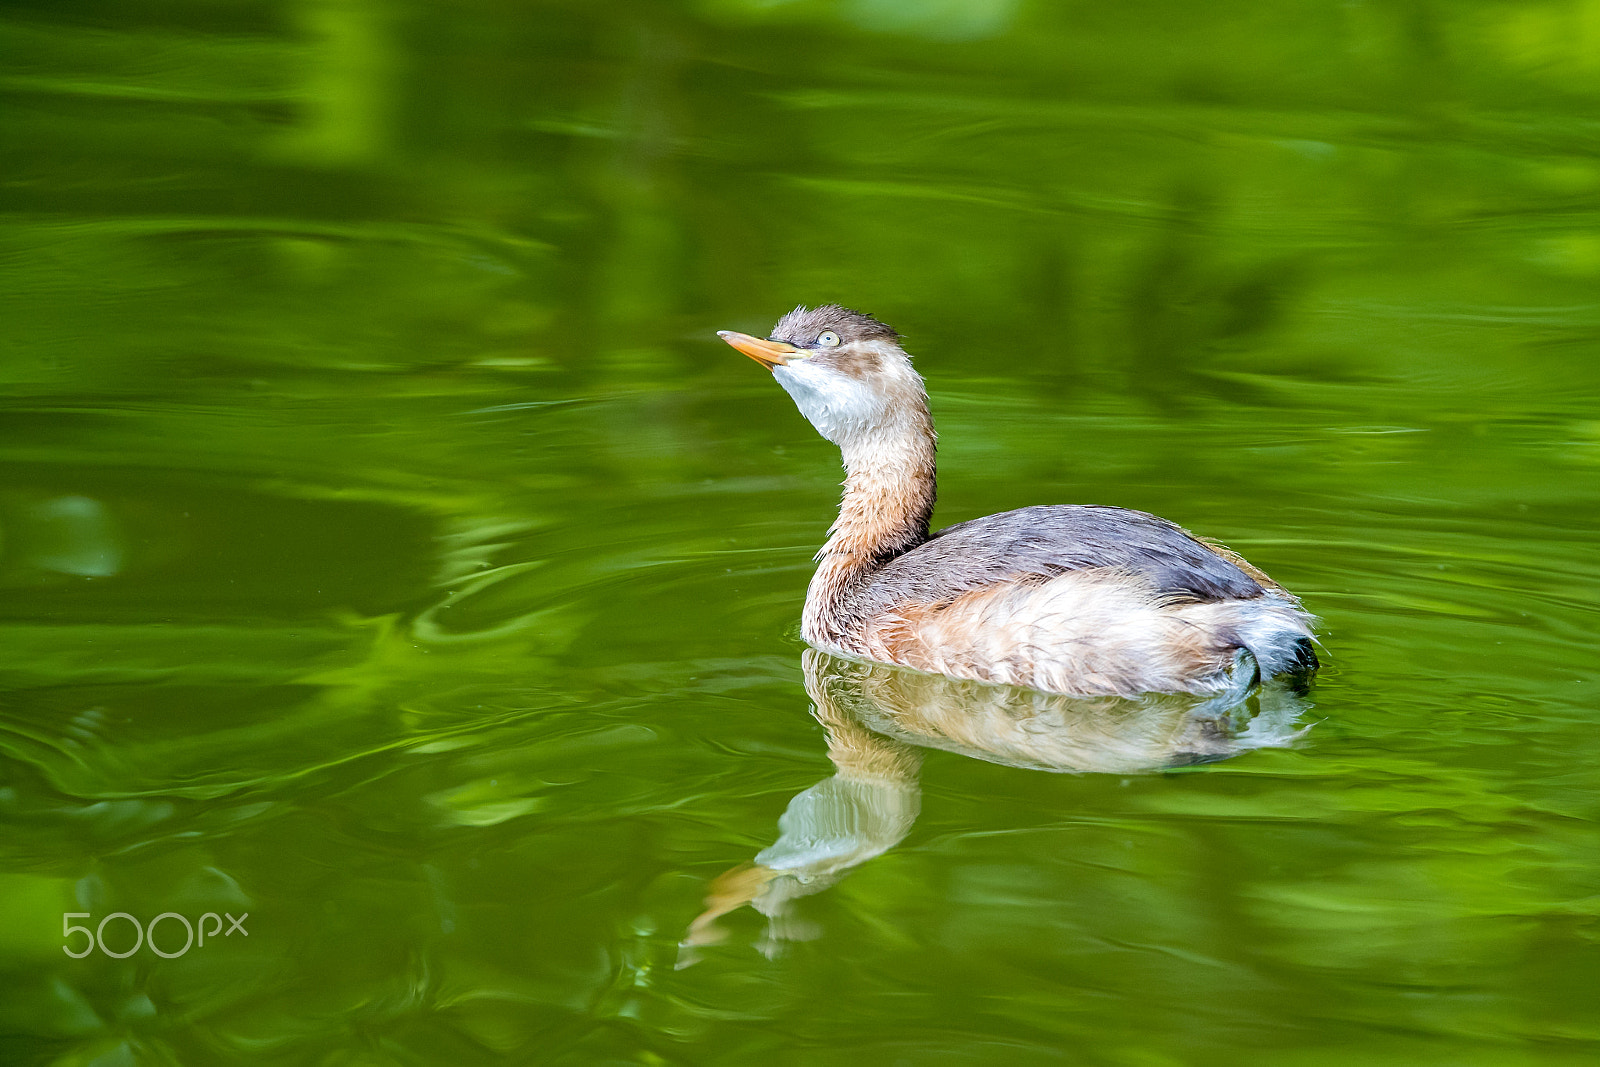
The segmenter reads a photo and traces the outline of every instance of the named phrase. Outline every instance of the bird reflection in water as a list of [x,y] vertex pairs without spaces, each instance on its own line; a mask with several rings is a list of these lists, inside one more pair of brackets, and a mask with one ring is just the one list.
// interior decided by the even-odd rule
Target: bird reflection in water
[[1298,721],[1307,708],[1302,680],[1280,678],[1206,697],[1183,694],[1152,694],[1137,698],[1067,696],[926,674],[881,664],[853,661],[808,648],[801,659],[813,713],[824,727],[835,774],[794,796],[780,820],[778,840],[746,863],[714,879],[703,911],[692,923],[680,947],[679,967],[695,963],[701,948],[727,936],[717,920],[748,903],[769,921],[758,947],[771,958],[789,941],[813,939],[818,930],[793,914],[793,901],[828,888],[857,866],[891,849],[906,836],[920,811],[920,748],[940,749],[1007,766],[1057,772],[1138,773],[1218,760],[1255,748],[1287,746],[1304,732]]

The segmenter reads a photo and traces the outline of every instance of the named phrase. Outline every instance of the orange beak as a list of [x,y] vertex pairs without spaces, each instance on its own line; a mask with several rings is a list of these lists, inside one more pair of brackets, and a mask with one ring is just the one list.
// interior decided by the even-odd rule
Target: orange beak
[[718,336],[733,347],[769,369],[786,363],[799,350],[793,346],[782,342],[761,339],[733,331],[718,331]]

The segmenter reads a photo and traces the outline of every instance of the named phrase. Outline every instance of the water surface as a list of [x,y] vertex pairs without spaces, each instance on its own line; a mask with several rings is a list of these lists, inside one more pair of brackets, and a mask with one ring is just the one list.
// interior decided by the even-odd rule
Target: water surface
[[[1591,4],[1048,5],[1004,0],[411,5],[374,0],[10,4],[0,19],[0,582],[0,1057],[11,1063],[589,1063],[1586,1064],[1600,1051],[1597,925],[1600,554],[1600,176]],[[941,525],[1029,503],[1095,502],[1153,510],[1247,554],[1321,615],[1326,669],[1294,708],[1248,704],[1217,727],[1061,710],[1004,718],[1066,731],[1077,761],[1007,758],[876,715],[814,713],[796,625],[811,559],[837,503],[838,459],[759,369],[715,341],[718,327],[760,333],[797,301],[862,306],[901,329],[928,380],[941,437]],[[248,929],[177,955],[63,955],[62,914],[246,914]],[[856,851],[769,916],[726,895],[811,817]],[[690,934],[720,891],[717,939]],[[103,931],[113,952],[133,942],[122,919]]]

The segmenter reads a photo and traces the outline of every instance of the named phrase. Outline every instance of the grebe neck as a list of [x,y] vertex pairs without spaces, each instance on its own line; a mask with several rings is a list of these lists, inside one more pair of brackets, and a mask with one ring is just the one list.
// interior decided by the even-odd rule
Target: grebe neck
[[925,407],[909,414],[903,425],[876,429],[845,441],[841,447],[847,475],[839,515],[817,557],[819,565],[809,586],[802,622],[802,637],[811,644],[838,648],[854,620],[848,601],[861,584],[889,561],[926,541],[936,493],[935,435]]

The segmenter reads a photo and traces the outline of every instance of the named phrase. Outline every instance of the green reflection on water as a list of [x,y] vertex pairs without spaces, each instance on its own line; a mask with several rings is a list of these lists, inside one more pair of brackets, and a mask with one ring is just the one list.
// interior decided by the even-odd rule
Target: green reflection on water
[[[1600,194],[1593,3],[1068,7],[980,0],[429,7],[307,0],[296,3],[13,3],[0,19],[6,173],[0,188],[0,818],[0,1059],[36,1063],[301,1062],[1077,1062],[1113,1064],[1583,1064],[1597,1052],[1596,517],[1600,510]],[[862,305],[902,329],[929,380],[943,444],[940,524],[1043,501],[1114,503],[1159,512],[1244,551],[1323,616],[1327,669],[1273,743],[1217,762],[1139,773],[1131,764],[1046,775],[870,722],[860,735],[916,771],[916,803],[879,827],[882,848],[785,912],[786,948],[763,957],[763,917],[744,908],[681,970],[678,946],[723,872],[774,845],[786,805],[838,771],[807,694],[793,624],[837,495],[837,458],[763,376],[713,339],[717,327],[757,331],[798,300]],[[61,915],[249,913],[248,930],[176,956],[63,956]]]

